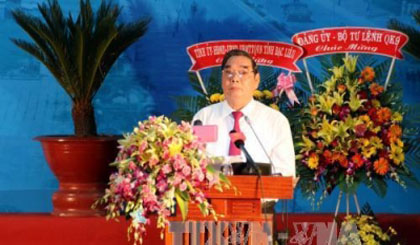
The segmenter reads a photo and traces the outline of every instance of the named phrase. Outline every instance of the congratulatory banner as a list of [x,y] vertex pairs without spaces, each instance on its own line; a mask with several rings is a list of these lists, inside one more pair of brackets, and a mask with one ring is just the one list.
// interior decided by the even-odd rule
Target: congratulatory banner
[[187,51],[193,64],[189,71],[198,71],[210,67],[221,66],[224,54],[233,49],[238,49],[246,51],[252,56],[259,65],[283,68],[295,72],[300,72],[299,68],[295,63],[303,53],[302,48],[298,46],[281,42],[245,40],[223,40],[219,41],[211,41],[197,44],[187,47]]
[[336,28],[326,28],[307,31],[295,34],[292,38],[293,43],[303,47],[305,52],[302,58],[306,58],[324,54],[339,53],[364,53],[379,54],[395,58],[402,59],[401,48],[405,45],[409,38],[403,33],[386,29],[358,27],[338,27]]

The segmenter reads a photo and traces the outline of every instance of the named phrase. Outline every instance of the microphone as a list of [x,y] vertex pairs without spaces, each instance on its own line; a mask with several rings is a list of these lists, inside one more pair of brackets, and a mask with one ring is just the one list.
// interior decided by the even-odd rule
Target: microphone
[[[265,154],[268,159],[272,169],[272,173],[274,174],[275,170],[274,165],[271,158],[268,153],[261,141],[253,127],[251,122],[248,116],[246,115],[244,115],[244,118],[246,122],[250,127],[259,144],[263,150]],[[283,175],[280,172],[279,174],[275,174],[281,176]]]
[[252,158],[249,153],[246,149],[244,145],[244,142],[245,136],[241,133],[236,132],[236,130],[232,130],[229,134],[232,141],[237,148],[242,149],[240,150],[244,153],[246,160],[246,162],[247,166],[253,169],[257,172],[258,176],[262,176],[261,175],[260,169],[257,166],[255,162]]
[[203,124],[201,120],[198,119],[193,122],[193,126],[202,126]]

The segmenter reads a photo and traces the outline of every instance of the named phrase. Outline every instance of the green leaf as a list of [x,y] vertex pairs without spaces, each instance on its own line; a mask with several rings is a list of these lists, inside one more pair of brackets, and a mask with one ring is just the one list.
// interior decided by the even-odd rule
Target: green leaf
[[209,211],[206,204],[205,203],[202,203],[198,204],[198,206],[201,212],[204,216],[208,216],[209,215]]
[[181,192],[178,188],[175,192],[175,196],[177,201],[177,203],[181,212],[182,218],[185,222],[188,213],[188,209],[189,197],[188,193],[184,192]]
[[387,184],[385,180],[381,178],[373,178],[372,181],[372,185],[371,187],[376,194],[381,197],[384,198],[386,194],[387,190]]

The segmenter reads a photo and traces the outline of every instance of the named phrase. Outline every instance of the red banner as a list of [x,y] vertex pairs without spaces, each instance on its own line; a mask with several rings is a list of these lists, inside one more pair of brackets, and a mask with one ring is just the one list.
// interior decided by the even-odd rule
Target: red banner
[[246,40],[223,40],[221,41],[211,41],[197,44],[187,47],[187,52],[191,59],[192,65],[189,71],[196,71],[207,68],[221,65],[225,53],[233,49],[238,49],[246,51],[254,58],[258,65],[283,68],[295,72],[302,72],[295,63],[303,53],[302,48],[296,45],[279,42]]
[[311,30],[295,34],[292,38],[292,42],[304,48],[304,55],[300,58],[306,58],[319,55],[334,53],[344,53],[348,52],[355,53],[367,53],[378,54],[395,58],[402,59],[401,49],[408,41],[408,36],[400,32],[387,29],[358,27],[339,27],[335,28],[327,28]]

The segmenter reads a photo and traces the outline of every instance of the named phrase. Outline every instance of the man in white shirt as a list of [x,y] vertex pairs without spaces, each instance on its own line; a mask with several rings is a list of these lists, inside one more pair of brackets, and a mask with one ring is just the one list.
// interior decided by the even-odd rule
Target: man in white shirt
[[[222,62],[222,86],[225,98],[225,101],[205,107],[194,115],[193,121],[200,120],[203,125],[218,125],[218,138],[217,142],[211,143],[207,143],[207,152],[214,156],[232,157],[233,147],[232,149],[229,133],[234,129],[243,133],[245,137],[245,147],[254,161],[264,163],[273,163],[273,170],[275,174],[280,174],[284,176],[295,176],[295,156],[290,126],[286,117],[281,113],[253,99],[253,93],[258,87],[260,80],[260,76],[258,72],[256,63],[247,52],[240,50],[230,50],[225,56]],[[240,156],[244,162],[245,160],[243,153]],[[261,145],[258,140],[263,144]]]

